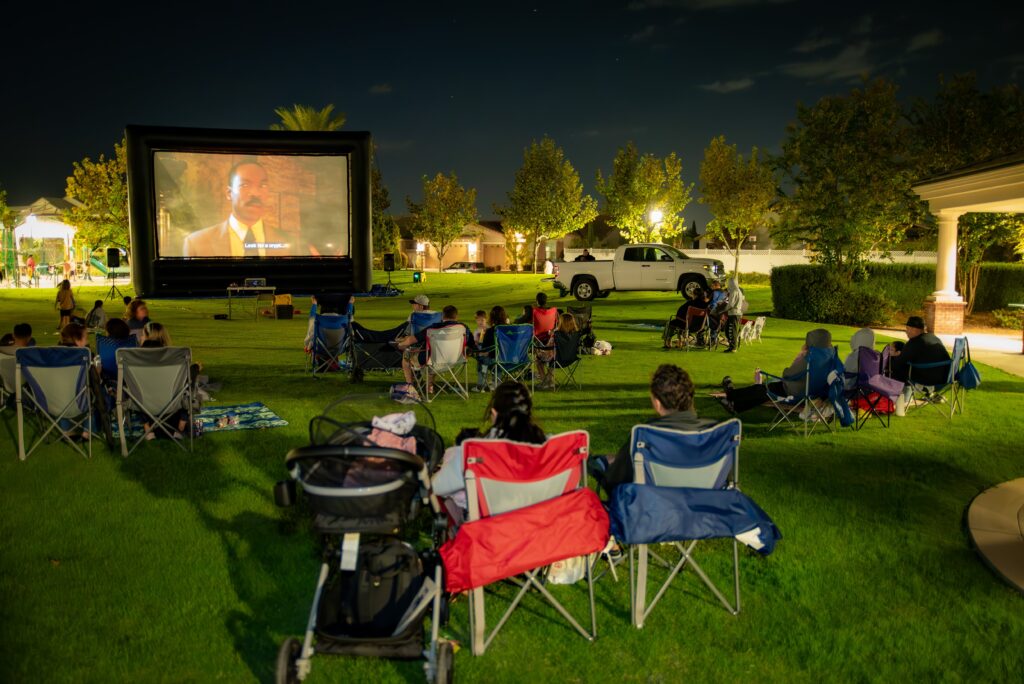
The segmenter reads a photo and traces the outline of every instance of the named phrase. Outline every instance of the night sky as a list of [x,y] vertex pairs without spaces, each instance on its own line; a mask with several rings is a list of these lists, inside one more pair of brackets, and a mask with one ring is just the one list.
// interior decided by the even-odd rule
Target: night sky
[[[464,184],[477,188],[480,216],[493,217],[492,203],[504,201],[525,145],[546,134],[556,138],[592,193],[597,168],[609,169],[616,149],[632,138],[643,152],[681,154],[687,180],[696,181],[703,149],[711,137],[722,134],[745,150],[754,145],[777,150],[797,103],[848,91],[864,73],[895,79],[904,97],[931,96],[941,74],[975,71],[983,87],[1024,81],[1023,3],[992,3],[882,2],[839,3],[804,0],[628,0],[618,3],[416,3],[404,8],[390,2],[358,3],[272,3],[78,3],[66,6],[24,0],[4,9],[2,104],[0,108],[0,182],[16,205],[44,195],[61,196],[73,160],[110,152],[127,124],[263,129],[276,120],[273,108],[298,102],[319,107],[331,102],[348,115],[347,130],[370,130],[378,143],[379,161],[397,213],[405,212],[405,195],[418,196],[421,175],[455,171]],[[703,225],[709,216],[694,202],[685,215]]]

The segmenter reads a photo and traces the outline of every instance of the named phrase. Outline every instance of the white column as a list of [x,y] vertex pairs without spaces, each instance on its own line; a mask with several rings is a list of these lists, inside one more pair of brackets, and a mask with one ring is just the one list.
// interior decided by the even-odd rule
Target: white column
[[937,216],[939,229],[936,271],[936,289],[929,298],[934,301],[951,302],[963,302],[962,298],[956,290],[957,239],[958,221],[962,213],[948,210],[939,212]]

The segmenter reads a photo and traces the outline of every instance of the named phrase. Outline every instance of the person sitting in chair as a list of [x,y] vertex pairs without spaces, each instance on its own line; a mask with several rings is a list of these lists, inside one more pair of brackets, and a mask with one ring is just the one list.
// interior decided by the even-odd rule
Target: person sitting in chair
[[688,325],[688,312],[691,307],[707,311],[710,300],[708,294],[703,290],[699,290],[692,298],[685,299],[678,309],[674,317],[670,319],[666,325],[663,335],[663,348],[671,348],[671,339],[680,333],[693,332],[695,327],[699,327],[700,318],[691,318]]
[[476,392],[488,391],[493,388],[493,384],[488,381],[488,375],[496,360],[495,338],[497,325],[508,325],[508,317],[502,305],[495,305],[489,313],[488,324],[478,345],[476,356],[477,362],[477,385],[470,390]]
[[[426,348],[427,330],[459,326],[465,329],[467,356],[476,350],[476,345],[472,333],[469,328],[458,320],[458,309],[452,305],[447,305],[442,311],[442,320],[422,330],[415,335],[409,335],[399,341],[396,347],[404,352],[402,361],[403,373],[406,383],[412,384],[414,382],[413,373],[414,369],[426,364],[427,356]],[[413,349],[419,349],[418,354],[413,354]]]
[[[657,415],[644,424],[682,430],[698,430],[717,424],[716,420],[699,418],[694,407],[694,384],[688,373],[677,365],[663,364],[656,369],[650,383],[650,403]],[[634,481],[633,463],[630,451],[629,437],[613,457],[598,456],[593,459],[589,469],[609,496],[618,485]]]
[[805,379],[802,375],[807,368],[808,348],[815,347],[832,350],[832,335],[827,329],[815,329],[806,334],[804,344],[793,362],[782,374],[783,380],[766,384],[756,384],[746,387],[736,388],[728,375],[721,381],[727,397],[720,401],[727,411],[734,414],[743,412],[760,405],[768,400],[768,390],[778,396],[801,396],[805,390]]
[[[921,317],[911,316],[904,325],[908,339],[907,343],[892,343],[890,354],[890,366],[892,377],[906,383],[911,373],[910,364],[924,364],[949,361],[951,357],[942,342],[935,334],[926,332],[924,322]],[[938,366],[939,367],[914,370],[912,378],[915,384],[932,386],[944,384],[948,377],[948,367]]]
[[[528,389],[522,382],[507,380],[498,385],[484,414],[484,422],[490,426],[482,434],[479,430],[464,431],[459,435],[464,439],[470,437],[489,439],[504,439],[532,444],[543,444],[546,440],[545,432],[535,423],[532,411],[532,399]],[[432,489],[437,496],[449,498],[462,510],[466,509],[464,464],[463,464],[461,438],[458,445],[449,448],[445,451],[441,466],[431,479]]]
[[20,323],[15,325],[12,331],[14,341],[13,343],[15,347],[34,347],[36,343],[32,335],[32,326],[28,323]]

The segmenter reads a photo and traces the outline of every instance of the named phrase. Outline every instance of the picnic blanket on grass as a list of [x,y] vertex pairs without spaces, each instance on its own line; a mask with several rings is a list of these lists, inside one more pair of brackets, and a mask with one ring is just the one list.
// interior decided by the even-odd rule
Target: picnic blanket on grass
[[[287,426],[288,422],[278,416],[260,401],[247,404],[209,407],[205,407],[193,418],[201,422],[204,433],[212,432],[254,429],[262,429]],[[141,436],[143,430],[141,421],[136,414],[133,419],[129,435],[136,437]],[[229,419],[227,425],[218,425],[219,420],[225,417]],[[113,430],[115,435],[119,432],[114,420]]]

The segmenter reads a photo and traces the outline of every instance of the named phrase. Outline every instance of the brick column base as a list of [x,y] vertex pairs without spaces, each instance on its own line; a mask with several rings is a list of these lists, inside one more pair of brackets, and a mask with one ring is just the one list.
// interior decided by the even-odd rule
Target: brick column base
[[925,320],[928,332],[940,334],[949,334],[958,335],[963,332],[965,302],[935,301],[929,298],[924,302]]

